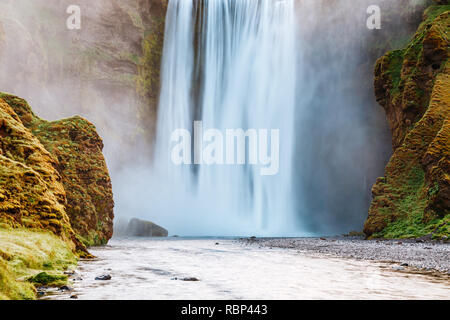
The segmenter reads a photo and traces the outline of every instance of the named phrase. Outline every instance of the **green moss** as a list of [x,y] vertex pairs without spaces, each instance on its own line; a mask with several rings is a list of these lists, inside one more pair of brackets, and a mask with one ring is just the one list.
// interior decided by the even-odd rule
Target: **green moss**
[[34,286],[30,283],[15,280],[15,273],[1,257],[0,259],[0,300],[32,300],[36,297]]
[[77,259],[68,243],[65,242],[56,236],[48,232],[25,229],[4,228],[0,226],[0,299],[36,299],[34,284],[47,285],[62,285],[67,282],[67,278],[62,272],[76,265]]
[[393,95],[398,94],[399,90],[399,86],[401,79],[401,73],[404,59],[405,51],[403,50],[396,50],[391,52],[387,55],[388,63],[388,69],[387,73],[389,76],[391,81],[392,87],[391,94]]
[[387,226],[383,231],[372,236],[374,238],[399,239],[418,238],[426,236],[431,236],[432,239],[436,240],[440,240],[442,239],[448,241],[448,236],[450,233],[450,217],[446,217],[442,219],[436,219],[427,224],[424,224],[422,214],[419,210],[414,210],[414,213],[406,217],[406,219],[400,219],[387,225]]
[[67,283],[68,277],[65,275],[57,275],[49,274],[45,272],[41,272],[36,275],[28,278],[27,281],[37,285],[50,286],[61,286]]
[[422,29],[431,23],[440,15],[445,12],[450,11],[450,5],[433,5],[426,9],[426,10],[424,14],[424,20],[419,28],[420,31]]

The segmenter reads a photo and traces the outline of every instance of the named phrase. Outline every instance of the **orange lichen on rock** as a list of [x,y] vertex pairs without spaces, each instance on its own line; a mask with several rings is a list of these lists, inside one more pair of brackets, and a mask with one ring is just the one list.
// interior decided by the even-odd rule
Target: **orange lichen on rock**
[[385,177],[378,179],[372,190],[373,199],[363,231],[369,236],[394,238],[427,236],[448,239],[449,234],[450,184],[450,63],[448,59],[450,55],[450,5],[436,5],[429,8],[425,14],[424,20],[408,48],[392,52],[378,60],[375,70],[375,91],[378,101],[385,109],[393,136],[394,153],[386,168]]

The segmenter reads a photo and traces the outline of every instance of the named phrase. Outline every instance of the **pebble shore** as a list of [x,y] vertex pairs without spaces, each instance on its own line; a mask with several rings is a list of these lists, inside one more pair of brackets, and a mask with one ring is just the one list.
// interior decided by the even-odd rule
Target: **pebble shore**
[[393,268],[400,271],[408,269],[417,271],[428,272],[438,271],[450,276],[450,243],[419,240],[365,240],[358,238],[348,238],[344,237],[328,238],[252,238],[241,239],[241,242],[247,245],[257,245],[261,247],[293,249],[304,253],[325,255],[329,255],[337,257],[387,262],[391,262],[395,264]]

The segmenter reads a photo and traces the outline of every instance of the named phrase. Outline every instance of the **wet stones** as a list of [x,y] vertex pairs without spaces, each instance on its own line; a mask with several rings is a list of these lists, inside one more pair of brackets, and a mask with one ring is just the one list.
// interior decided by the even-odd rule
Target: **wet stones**
[[96,277],[95,280],[100,281],[108,281],[112,279],[111,275],[107,274],[103,275],[101,275]]

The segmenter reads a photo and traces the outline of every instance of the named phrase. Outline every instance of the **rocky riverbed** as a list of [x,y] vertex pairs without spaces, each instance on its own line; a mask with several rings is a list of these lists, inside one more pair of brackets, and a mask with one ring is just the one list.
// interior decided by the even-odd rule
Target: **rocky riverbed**
[[336,257],[383,262],[390,262],[394,263],[393,268],[399,271],[405,270],[416,272],[434,273],[438,272],[446,275],[450,275],[450,244],[436,241],[418,240],[366,240],[354,237],[308,238],[251,238],[240,239],[242,243],[267,248],[283,248],[295,250],[306,253],[323,256],[324,254]]

